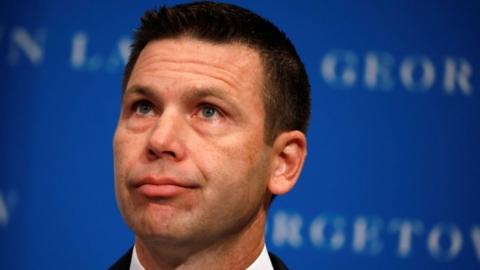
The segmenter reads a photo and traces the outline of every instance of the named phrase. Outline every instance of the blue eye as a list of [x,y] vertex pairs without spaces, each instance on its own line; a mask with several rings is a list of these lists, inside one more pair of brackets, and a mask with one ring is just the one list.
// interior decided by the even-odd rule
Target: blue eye
[[137,102],[134,107],[135,107],[135,112],[138,114],[142,115],[146,115],[150,113],[153,109],[153,107],[151,103],[147,101],[142,100],[142,101]]
[[218,110],[211,106],[205,105],[201,107],[201,116],[205,118],[213,118],[219,114]]

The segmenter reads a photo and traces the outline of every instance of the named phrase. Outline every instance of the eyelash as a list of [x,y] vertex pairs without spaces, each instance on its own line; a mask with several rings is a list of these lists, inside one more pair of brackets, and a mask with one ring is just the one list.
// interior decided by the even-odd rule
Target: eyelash
[[[150,101],[146,100],[139,100],[135,102],[134,102],[132,106],[132,111],[137,114],[142,115],[146,115],[152,111],[154,106],[153,105]],[[141,105],[145,105],[149,106],[149,111],[147,113],[143,113],[139,112],[139,106]]]
[[[206,103],[199,105],[198,114],[202,114],[200,116],[205,119],[214,119],[219,118],[224,116],[224,114],[220,109],[213,105]],[[204,109],[210,109],[214,111],[214,116],[213,114],[210,118],[204,115],[201,113],[204,112]]]
[[[209,119],[207,120],[214,119],[214,117],[214,115],[218,115],[215,119],[217,118],[224,117],[225,115],[223,111],[216,106],[208,103],[203,103],[199,105],[198,106],[198,110],[195,115],[201,116],[204,119]],[[132,107],[132,111],[136,114],[144,116],[144,115],[148,115],[150,113],[154,110],[154,105],[150,101],[142,99],[137,101],[133,103]],[[214,114],[210,118],[204,115],[201,115],[201,114],[205,108],[212,109]],[[141,104],[142,105],[147,105],[149,110],[147,111],[149,112],[139,112]]]

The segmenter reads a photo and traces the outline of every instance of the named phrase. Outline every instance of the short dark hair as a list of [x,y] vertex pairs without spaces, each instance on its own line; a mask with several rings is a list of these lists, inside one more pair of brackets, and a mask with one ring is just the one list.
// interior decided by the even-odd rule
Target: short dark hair
[[305,69],[293,45],[284,33],[269,21],[243,8],[229,4],[204,1],[161,8],[147,11],[141,19],[141,27],[136,30],[128,62],[125,68],[123,82],[123,92],[126,87],[134,66],[141,52],[149,41],[186,36],[214,43],[232,43],[237,42],[245,45],[257,51],[261,57],[264,68],[264,84],[263,97],[266,116],[265,123],[265,138],[267,143],[271,143],[282,131],[299,130],[306,134],[310,112],[310,86]]

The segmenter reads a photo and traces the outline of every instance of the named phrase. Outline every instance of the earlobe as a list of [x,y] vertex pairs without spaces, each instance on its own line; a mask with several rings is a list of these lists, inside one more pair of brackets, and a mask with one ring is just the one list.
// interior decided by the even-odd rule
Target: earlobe
[[280,195],[289,192],[295,185],[300,175],[307,152],[307,145],[304,133],[297,131],[289,131],[281,134],[276,138],[273,147],[273,164],[274,168],[268,184],[269,191],[275,195]]

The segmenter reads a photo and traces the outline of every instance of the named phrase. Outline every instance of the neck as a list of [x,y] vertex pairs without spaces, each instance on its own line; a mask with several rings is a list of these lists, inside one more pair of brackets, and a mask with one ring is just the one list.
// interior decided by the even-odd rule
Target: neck
[[183,242],[179,244],[172,242],[166,243],[154,241],[149,241],[140,237],[136,236],[136,248],[139,260],[146,269],[157,269],[161,270],[174,269],[182,270],[197,269],[246,269],[260,254],[264,246],[266,211],[266,207],[261,207],[257,215],[246,227],[242,228],[239,232],[217,240],[205,246],[198,248]]

